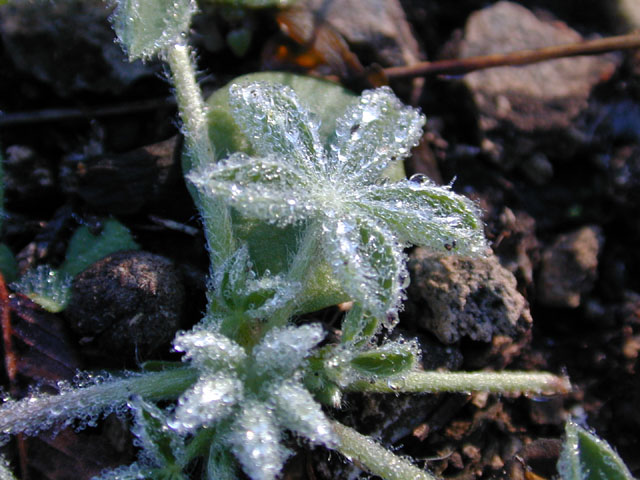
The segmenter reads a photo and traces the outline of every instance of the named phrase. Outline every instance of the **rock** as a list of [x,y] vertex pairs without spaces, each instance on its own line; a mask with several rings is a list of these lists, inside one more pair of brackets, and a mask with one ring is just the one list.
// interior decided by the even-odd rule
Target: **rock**
[[[587,100],[593,87],[613,74],[618,62],[614,56],[602,55],[558,59],[526,66],[493,68],[468,74],[464,81],[472,92],[480,117],[481,130],[489,131],[498,127],[505,122],[524,132],[543,130],[565,129],[571,126],[573,120],[587,105]],[[460,51],[460,57],[467,57],[541,48],[554,45],[574,43],[583,40],[579,33],[559,21],[543,21],[521,5],[501,0],[490,7],[476,12],[468,18]]]
[[68,97],[80,92],[117,93],[143,76],[153,76],[157,70],[140,62],[129,63],[121,49],[114,41],[115,36],[108,22],[110,10],[106,2],[87,2],[79,0],[65,0],[53,2],[11,2],[0,7],[0,33],[7,53],[18,69],[49,85],[61,96]]
[[71,327],[81,338],[81,343],[99,347],[101,355],[107,355],[120,360],[129,359],[135,355],[139,361],[160,346],[169,342],[179,327],[185,295],[181,277],[171,261],[162,256],[140,251],[125,251],[110,255],[95,263],[74,278],[71,299],[65,313]]
[[553,307],[562,307],[577,308],[581,303],[581,299],[584,294],[590,291],[597,277],[598,255],[603,244],[603,238],[600,228],[596,226],[586,226],[572,233],[559,235],[553,243],[543,251],[538,284],[538,301],[543,305]]
[[614,0],[613,5],[617,8],[617,12],[620,18],[620,23],[628,30],[634,30],[640,28],[640,2],[637,0]]
[[418,44],[412,33],[401,4],[398,0],[334,0],[330,2],[323,0],[308,0],[307,5],[317,15],[322,15],[347,41],[352,47],[365,49],[375,55],[375,61],[383,65],[399,65],[415,63],[421,56]]
[[501,265],[495,255],[474,259],[451,256],[441,257],[418,247],[410,257],[409,266],[412,281],[408,290],[408,295],[417,316],[418,325],[432,332],[441,341],[448,344],[456,342],[465,336],[477,341],[490,342],[495,335],[517,336],[530,328],[532,321],[527,302],[517,290],[517,282],[513,275]]
[[502,265],[515,275],[525,288],[530,288],[534,281],[534,265],[539,261],[539,242],[535,235],[536,225],[535,219],[523,211],[513,211],[507,207],[503,207],[497,218],[495,228],[498,232],[492,247],[494,251],[499,258]]

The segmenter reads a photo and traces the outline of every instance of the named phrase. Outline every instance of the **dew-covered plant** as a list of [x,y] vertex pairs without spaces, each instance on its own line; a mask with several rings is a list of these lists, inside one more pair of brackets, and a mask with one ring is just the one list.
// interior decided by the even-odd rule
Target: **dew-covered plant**
[[[229,121],[222,126],[203,102],[185,36],[196,8],[193,0],[120,0],[112,17],[117,36],[131,59],[158,56],[167,62],[177,97],[185,140],[185,175],[202,216],[211,260],[207,313],[196,326],[175,336],[174,349],[184,354],[180,364],[117,375],[84,376],[73,383],[59,385],[59,395],[36,393],[23,400],[7,400],[0,408],[0,432],[33,434],[45,428],[93,424],[102,413],[131,411],[140,456],[134,464],[101,474],[100,479],[188,478],[185,469],[197,458],[204,458],[204,479],[236,479],[240,468],[253,480],[276,479],[291,451],[285,444],[289,434],[339,452],[383,479],[433,479],[430,474],[348,427],[331,420],[321,405],[340,406],[342,391],[426,393],[433,391],[559,392],[567,388],[566,380],[547,373],[424,372],[419,369],[419,350],[414,340],[386,337],[396,324],[408,279],[403,248],[412,244],[443,250],[443,245],[455,242],[458,255],[483,255],[487,247],[476,207],[470,200],[419,176],[407,180],[390,173],[420,140],[425,119],[419,111],[403,105],[388,88],[366,91],[359,97],[348,95],[329,132],[292,87],[256,78],[240,80],[223,92]],[[321,324],[293,324],[294,316],[345,301],[353,302],[343,321],[339,341],[328,342]],[[176,400],[170,407],[158,407],[158,400]],[[319,80],[295,80],[307,85]]]

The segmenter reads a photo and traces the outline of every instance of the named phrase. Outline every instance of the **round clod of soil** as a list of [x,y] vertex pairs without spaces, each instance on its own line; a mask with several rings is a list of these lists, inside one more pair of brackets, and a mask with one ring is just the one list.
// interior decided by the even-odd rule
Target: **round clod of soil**
[[125,251],[110,255],[96,262],[74,278],[71,299],[65,313],[71,327],[80,337],[80,342],[101,356],[114,358],[142,360],[159,347],[170,342],[179,326],[185,296],[181,276],[171,261],[162,256],[140,251]]

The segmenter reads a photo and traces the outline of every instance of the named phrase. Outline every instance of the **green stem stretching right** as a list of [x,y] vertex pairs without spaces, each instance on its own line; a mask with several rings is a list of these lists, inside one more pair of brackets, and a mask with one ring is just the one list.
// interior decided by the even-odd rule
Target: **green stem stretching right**
[[567,378],[543,372],[520,372],[516,371],[498,372],[459,372],[417,371],[408,373],[397,379],[378,380],[372,383],[367,381],[357,381],[347,386],[346,390],[351,391],[385,393],[425,393],[448,392],[473,392],[484,391],[494,393],[545,394],[567,393],[572,388]]

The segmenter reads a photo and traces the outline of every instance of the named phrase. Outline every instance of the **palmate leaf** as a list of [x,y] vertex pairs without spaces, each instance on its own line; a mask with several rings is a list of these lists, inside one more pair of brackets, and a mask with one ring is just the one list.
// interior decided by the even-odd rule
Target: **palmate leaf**
[[234,405],[243,397],[243,383],[232,373],[228,374],[220,371],[214,374],[203,375],[195,384],[180,397],[174,416],[168,423],[173,429],[181,433],[194,432],[198,427],[210,425],[230,414]]
[[187,332],[179,332],[174,339],[174,349],[179,352],[184,352],[183,361],[190,361],[199,369],[213,372],[222,368],[233,369],[245,361],[247,356],[244,349],[224,335],[207,328],[203,325],[200,325]]
[[336,446],[336,439],[329,421],[311,394],[300,382],[289,379],[274,388],[272,394],[281,424],[293,432],[305,437],[313,444],[331,447]]
[[308,225],[321,233],[321,250],[332,274],[351,298],[361,305],[367,314],[379,319],[395,319],[400,306],[407,277],[402,249],[409,242],[443,249],[445,244],[460,246],[460,251],[476,254],[486,247],[474,204],[443,187],[404,181],[392,183],[382,179],[383,170],[406,156],[419,139],[425,118],[416,110],[402,105],[389,89],[368,90],[338,118],[332,145],[327,150],[320,147],[320,125],[289,87],[262,82],[234,84],[229,91],[230,107],[257,157],[236,154],[204,171],[194,173],[189,177],[202,193],[226,201],[244,216],[278,225]]
[[298,327],[292,326],[272,329],[267,332],[259,344],[254,348],[253,353],[255,364],[254,368],[261,373],[276,372],[282,375],[290,375],[302,365],[312,349],[324,339],[325,334],[321,326],[317,324],[306,324]]

